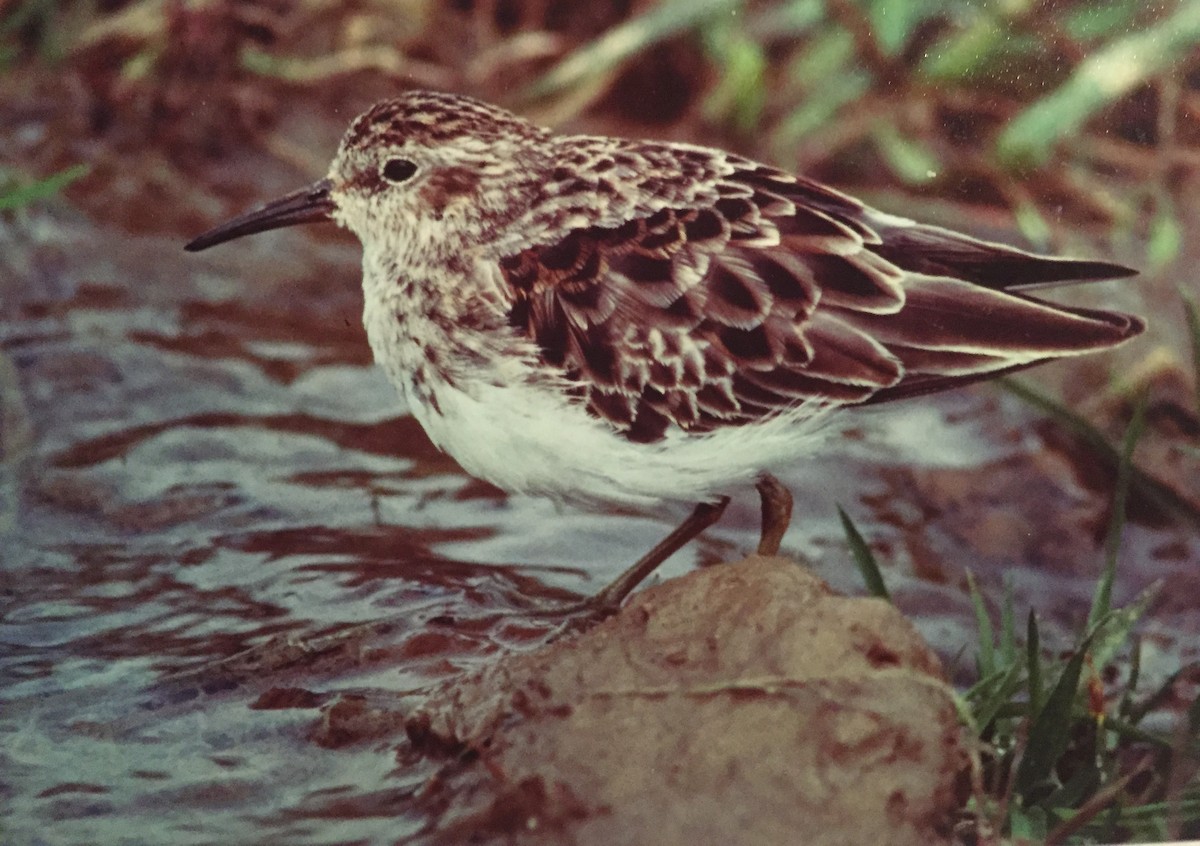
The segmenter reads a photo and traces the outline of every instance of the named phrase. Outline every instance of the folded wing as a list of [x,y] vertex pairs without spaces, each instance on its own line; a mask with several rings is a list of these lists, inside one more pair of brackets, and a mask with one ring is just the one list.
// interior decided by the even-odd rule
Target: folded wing
[[536,341],[548,366],[559,368],[575,383],[587,408],[633,440],[654,442],[674,426],[697,433],[748,422],[806,403],[848,405],[872,403],[946,389],[1051,359],[1109,348],[1139,333],[1145,326],[1132,315],[1044,303],[1022,291],[1047,284],[1130,275],[1133,271],[1108,263],[1049,258],[885,215],[825,186],[732,157],[735,167],[713,184],[712,201],[684,208],[657,208],[618,227],[576,228],[556,243],[531,247],[504,259],[500,266],[514,293],[513,326]]

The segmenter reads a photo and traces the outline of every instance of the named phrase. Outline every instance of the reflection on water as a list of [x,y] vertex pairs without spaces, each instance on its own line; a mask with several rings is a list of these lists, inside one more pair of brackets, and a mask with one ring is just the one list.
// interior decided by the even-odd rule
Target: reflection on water
[[[357,255],[341,241],[318,245],[292,232],[252,241],[208,260],[185,256],[172,240],[132,238],[38,219],[4,235],[0,287],[4,447],[0,643],[0,800],[13,842],[243,842],[330,843],[402,838],[421,829],[411,801],[438,766],[407,754],[396,735],[345,745],[321,713],[335,703],[379,702],[398,712],[408,695],[499,650],[535,644],[546,632],[498,613],[596,588],[670,529],[668,518],[590,514],[501,493],[464,475],[426,440],[381,374],[370,366],[359,322]],[[785,546],[812,560],[838,588],[858,589],[835,519],[834,502],[846,504],[882,549],[897,596],[946,656],[970,644],[970,610],[960,585],[965,564],[994,587],[1002,571],[1012,575],[1020,608],[1033,604],[1065,631],[1085,608],[1099,556],[1090,530],[1103,519],[1103,498],[1080,488],[1067,461],[1036,458],[1020,412],[980,390],[894,416],[888,463],[826,457],[780,475],[797,493],[797,520]],[[665,574],[732,556],[755,544],[756,500],[735,500],[722,524],[665,568]],[[1157,577],[1182,579],[1198,557],[1195,547],[1176,540],[1173,557],[1154,554],[1164,537],[1136,528],[1127,541],[1131,559],[1144,564],[1122,582],[1123,599]],[[1180,603],[1153,633],[1168,666],[1198,628],[1195,603]],[[947,467],[916,472],[905,468],[933,439]]]

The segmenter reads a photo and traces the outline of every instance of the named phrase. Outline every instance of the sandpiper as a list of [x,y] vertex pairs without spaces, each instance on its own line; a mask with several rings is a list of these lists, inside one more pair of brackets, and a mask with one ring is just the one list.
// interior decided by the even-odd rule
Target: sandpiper
[[398,388],[432,440],[471,473],[511,492],[540,494],[567,501],[649,507],[665,501],[700,502],[685,523],[594,599],[591,608],[610,610],[663,560],[721,516],[729,489],[754,481],[763,498],[762,552],[774,552],[790,517],[790,496],[768,471],[818,449],[818,423],[834,411],[940,391],[1062,357],[1109,349],[1142,332],[1145,323],[1130,314],[1047,303],[1027,293],[1041,286],[1128,276],[1134,272],[1117,264],[1042,256],[884,213],[825,185],[721,150],[679,143],[555,134],[502,109],[467,97],[417,91],[378,104],[352,122],[324,179],[210,230],[186,245],[192,252],[249,234],[301,223],[333,221],[357,234],[363,245],[364,322],[375,359]]

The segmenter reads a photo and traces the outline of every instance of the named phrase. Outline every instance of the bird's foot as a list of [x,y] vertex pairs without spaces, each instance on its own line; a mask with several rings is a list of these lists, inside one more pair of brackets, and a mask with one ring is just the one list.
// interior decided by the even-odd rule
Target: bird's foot
[[697,505],[685,521],[634,564],[594,595],[577,602],[532,612],[538,616],[562,617],[564,624],[562,630],[579,631],[617,613],[626,598],[668,558],[720,519],[729,501],[729,497],[722,497],[714,502],[703,502]]

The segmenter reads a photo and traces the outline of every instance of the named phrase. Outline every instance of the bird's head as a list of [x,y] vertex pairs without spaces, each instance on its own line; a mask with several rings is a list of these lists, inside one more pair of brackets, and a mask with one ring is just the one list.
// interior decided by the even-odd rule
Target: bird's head
[[465,97],[427,92],[413,92],[379,103],[354,120],[342,140],[326,178],[220,225],[191,241],[185,248],[193,252],[249,234],[310,222],[334,221],[355,233],[367,249],[390,249],[422,243],[448,244],[460,249],[489,239],[528,207],[539,187],[539,144],[549,133],[502,109]]

